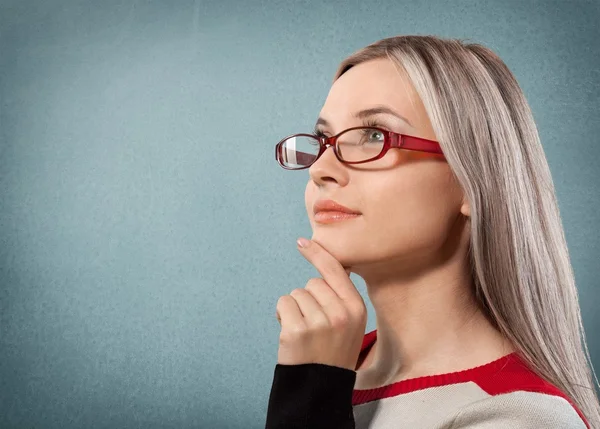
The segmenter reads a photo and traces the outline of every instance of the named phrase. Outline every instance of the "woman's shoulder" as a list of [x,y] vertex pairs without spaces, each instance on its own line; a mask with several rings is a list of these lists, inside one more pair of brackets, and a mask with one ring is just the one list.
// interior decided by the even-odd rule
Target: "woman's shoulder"
[[481,371],[473,373],[473,380],[479,387],[487,393],[486,397],[462,407],[456,417],[456,428],[462,427],[469,421],[475,419],[485,419],[485,421],[497,422],[496,426],[490,427],[504,427],[499,424],[507,422],[507,428],[513,423],[526,424],[530,427],[559,428],[587,428],[582,414],[563,391],[540,376],[521,358],[516,351],[497,361],[503,363],[490,371],[488,367],[482,367]]
[[493,429],[524,427],[531,427],[553,429],[571,428],[576,429],[587,429],[586,423],[575,409],[565,398],[561,396],[533,391],[519,390],[507,393],[497,394],[471,403],[463,407],[455,414],[451,428],[465,428],[476,427],[480,429]]

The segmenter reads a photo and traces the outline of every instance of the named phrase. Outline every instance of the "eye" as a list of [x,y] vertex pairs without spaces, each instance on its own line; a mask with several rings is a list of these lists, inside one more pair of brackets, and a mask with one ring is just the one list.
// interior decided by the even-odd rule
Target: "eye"
[[384,134],[380,131],[376,129],[372,129],[366,128],[362,130],[363,137],[365,137],[367,142],[374,143],[379,143],[384,141]]
[[372,130],[371,134],[370,132],[370,137],[372,140],[381,141],[384,139],[384,136],[382,132],[378,130]]

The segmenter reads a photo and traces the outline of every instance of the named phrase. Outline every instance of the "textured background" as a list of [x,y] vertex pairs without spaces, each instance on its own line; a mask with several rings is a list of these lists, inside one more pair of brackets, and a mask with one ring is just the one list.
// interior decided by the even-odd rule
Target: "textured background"
[[[302,200],[308,172],[285,172],[274,161],[274,145],[283,135],[310,130],[324,100],[337,64],[347,55],[372,41],[399,34],[431,34],[472,39],[494,49],[514,72],[531,104],[554,178],[577,281],[592,357],[600,373],[600,317],[597,312],[600,244],[599,157],[600,58],[599,3],[590,1],[312,1],[180,1],[0,0],[0,428],[262,428],[277,354],[279,326],[275,318],[276,300],[318,273],[296,250],[295,238],[312,235]],[[363,281],[353,275],[360,292],[366,297]],[[368,330],[375,328],[370,303]]]

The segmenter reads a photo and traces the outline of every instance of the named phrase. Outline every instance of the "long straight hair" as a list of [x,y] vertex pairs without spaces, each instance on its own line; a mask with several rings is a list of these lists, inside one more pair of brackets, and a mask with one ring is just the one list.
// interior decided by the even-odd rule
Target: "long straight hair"
[[410,35],[386,38],[361,49],[343,61],[336,72],[334,81],[353,66],[369,60],[387,58],[410,78],[423,103],[443,152],[470,205],[471,235],[469,252],[476,297],[483,311],[498,330],[513,342],[519,354],[539,376],[562,390],[582,412],[592,427],[600,427],[600,406],[592,377],[598,382],[587,347],[574,276],[550,171],[529,106],[514,76],[501,59],[487,47],[457,39]]

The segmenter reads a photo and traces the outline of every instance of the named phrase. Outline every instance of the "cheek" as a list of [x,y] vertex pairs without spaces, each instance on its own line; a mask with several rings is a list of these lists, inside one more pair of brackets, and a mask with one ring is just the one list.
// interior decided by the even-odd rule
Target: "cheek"
[[367,205],[369,209],[367,218],[365,218],[366,226],[362,240],[368,242],[368,248],[377,253],[394,254],[410,251],[430,251],[442,245],[446,239],[450,228],[460,208],[456,195],[444,180],[439,180],[435,178],[414,176],[410,179],[387,181],[380,187],[374,189],[370,192]]

